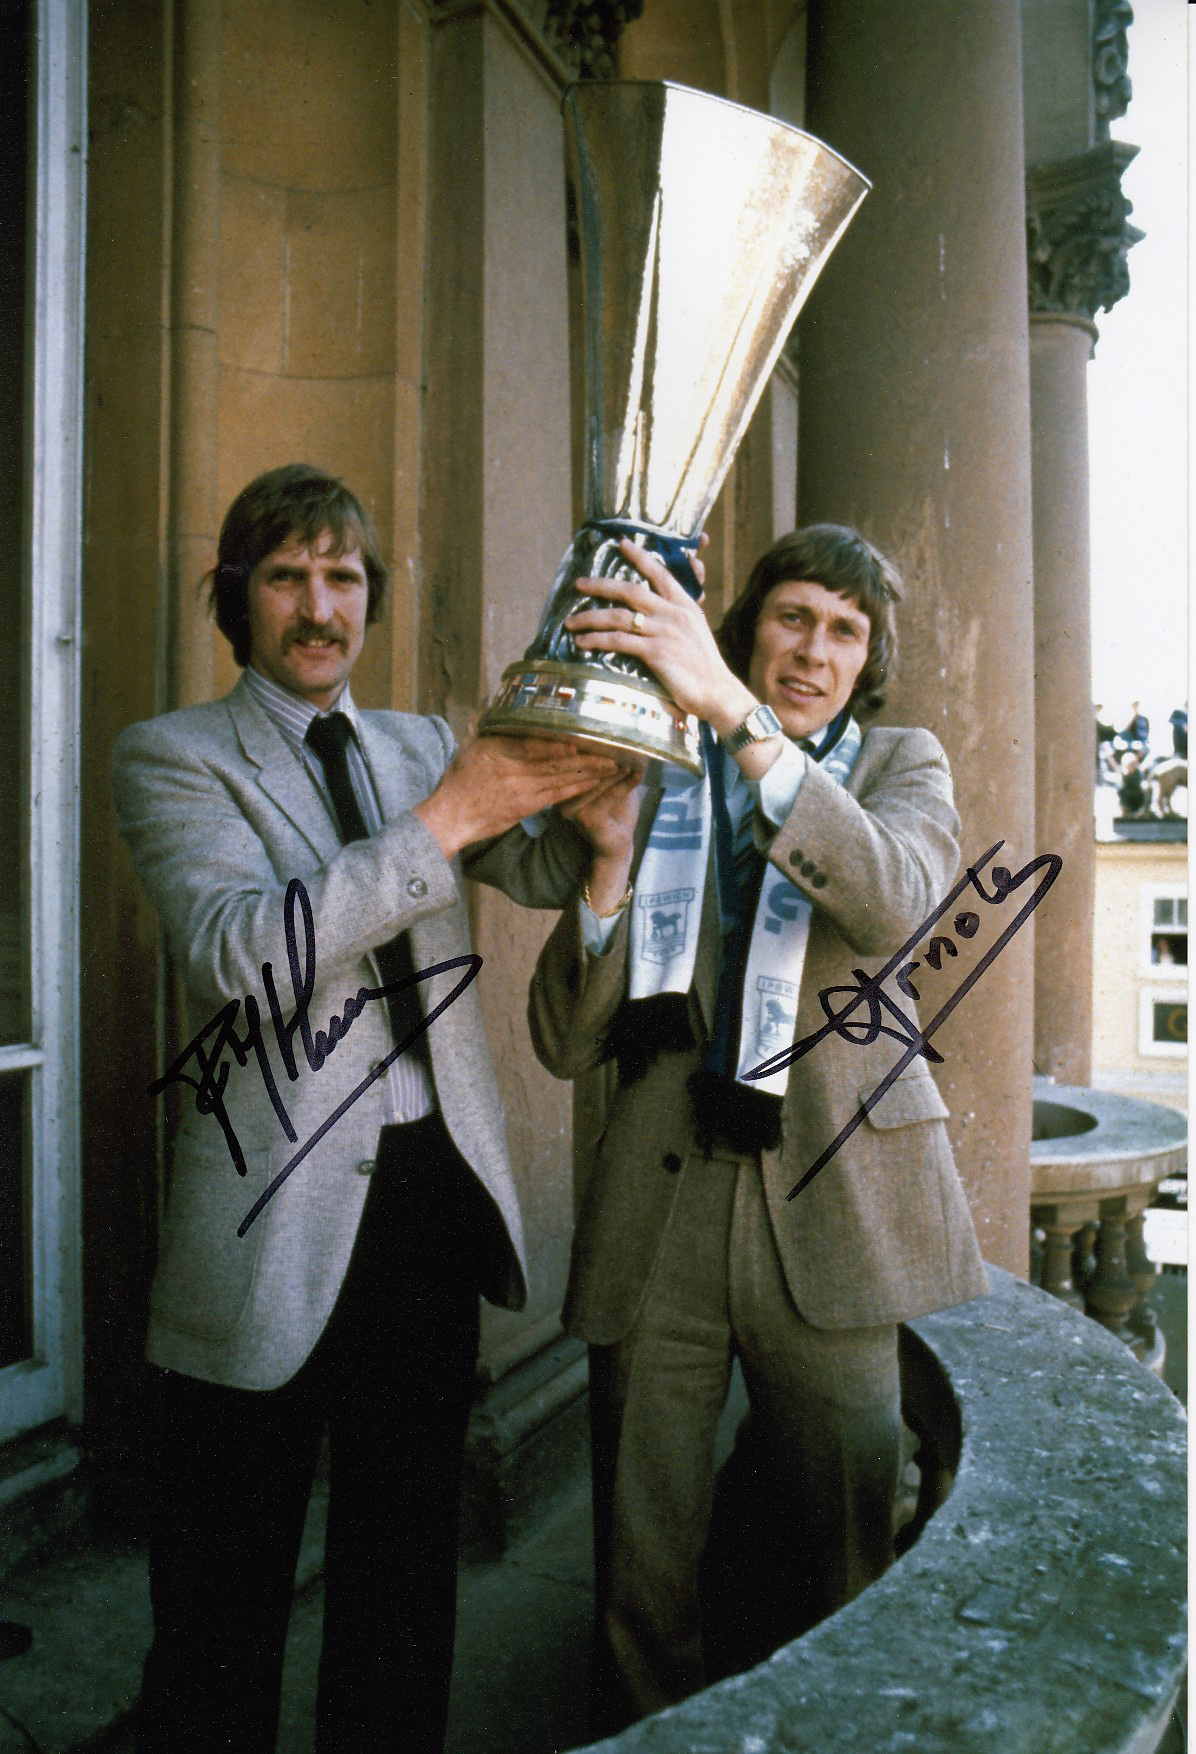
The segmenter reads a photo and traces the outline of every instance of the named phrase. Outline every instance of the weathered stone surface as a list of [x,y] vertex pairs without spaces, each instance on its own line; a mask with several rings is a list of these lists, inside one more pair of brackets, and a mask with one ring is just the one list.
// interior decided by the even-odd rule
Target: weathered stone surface
[[605,1754],[777,1754],[849,1749],[855,1754],[1079,1754],[1118,1754],[1156,1748],[1185,1669],[1185,1420],[1176,1399],[1099,1326],[1010,1275],[992,1270],[993,1295],[910,1325],[942,1371],[959,1410],[963,1445],[954,1489],[910,1552],[854,1603],[762,1664],[600,1745]]
[[1137,147],[1122,142],[1106,141],[1073,159],[1028,170],[1026,177],[1026,209],[1029,305],[1032,313],[1061,312],[1093,319],[1099,310],[1110,310],[1129,290],[1128,250],[1145,235],[1128,218],[1133,206],[1121,189],[1121,175],[1138,151]]
[[1185,1169],[1187,1158],[1187,1117],[1160,1104],[1131,1098],[1118,1093],[1035,1080],[1035,1134],[1031,1149],[1034,1200],[1089,1191],[1103,1195],[1144,1183],[1156,1183]]

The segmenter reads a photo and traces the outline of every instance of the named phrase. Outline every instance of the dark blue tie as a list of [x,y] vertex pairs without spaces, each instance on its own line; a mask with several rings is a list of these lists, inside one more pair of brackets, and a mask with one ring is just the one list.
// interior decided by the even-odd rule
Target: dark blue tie
[[[714,1028],[704,1064],[705,1069],[734,1079],[737,1069],[744,982],[756,907],[766,861],[754,844],[755,807],[750,802],[733,830],[726,798],[723,751],[707,725],[702,724],[703,746],[711,786],[712,814],[721,919],[727,927],[722,942]],[[819,740],[805,739],[799,745],[814,762],[819,760],[835,745],[846,726],[849,714],[844,708]]]
[[706,762],[711,785],[712,817],[720,917],[726,929],[723,934],[713,1030],[704,1063],[706,1070],[734,1078],[737,1067],[743,984],[755,907],[764,863],[753,842],[754,808],[748,807],[733,830],[727,804],[722,750],[707,727],[703,724]]

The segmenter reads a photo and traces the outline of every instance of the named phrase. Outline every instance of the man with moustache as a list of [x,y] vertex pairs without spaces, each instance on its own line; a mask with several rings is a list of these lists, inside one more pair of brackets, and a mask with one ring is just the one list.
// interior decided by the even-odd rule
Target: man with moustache
[[[112,758],[119,827],[155,907],[186,994],[191,1047],[169,1073],[185,1083],[147,1347],[155,1373],[150,1570],[155,1627],[140,1707],[140,1749],[267,1754],[275,1745],[283,1649],[304,1515],[325,1430],[331,1466],[316,1742],[323,1754],[432,1750],[442,1746],[453,1638],[459,1480],[478,1340],[478,1293],[513,1308],[526,1297],[521,1222],[475,984],[451,998],[471,962],[463,877],[489,882],[528,906],[562,905],[591,862],[585,839],[558,816],[535,838],[516,824],[611,779],[616,764],[565,744],[480,738],[456,748],[444,720],[359,708],[349,678],[387,581],[376,537],[360,502],[335,479],[305,464],[260,475],[232,503],[221,531],[210,602],[244,674],[228,697],[129,728]],[[275,1097],[257,1053],[225,1051],[214,1079],[245,1165],[239,1178],[221,1127],[194,1087],[197,1037],[227,1005],[244,1030],[252,994],[259,1005]],[[324,1056],[305,1057],[293,1030],[298,994],[283,918],[297,919],[292,879],[301,880],[312,920],[310,1028],[326,1030],[364,990],[374,993]],[[445,962],[448,970],[404,988],[407,977]],[[272,1027],[265,964],[281,997]],[[452,999],[422,1034],[423,1015]]]
[[580,648],[633,653],[711,732],[703,787],[636,790],[630,778],[566,808],[591,839],[596,857],[585,888],[548,939],[532,981],[529,1015],[539,1057],[559,1077],[574,1077],[612,1059],[618,1074],[592,1170],[580,1192],[565,1326],[590,1343],[596,1561],[606,1652],[624,1716],[654,1712],[706,1684],[698,1576],[711,1518],[715,1436],[737,1357],[748,1389],[753,1447],[772,1480],[769,1527],[801,1576],[794,1634],[851,1598],[890,1563],[900,1424],[896,1323],[984,1292],[984,1271],[943,1123],[947,1111],[922,1059],[915,1059],[800,1195],[786,1198],[891,1069],[898,1047],[832,1033],[796,1062],[761,1079],[750,1074],[826,1024],[820,997],[882,966],[944,897],[958,865],[957,824],[946,757],[925,729],[860,729],[858,721],[878,708],[893,660],[899,580],[892,566],[856,531],[824,524],[784,536],[759,562],[715,638],[701,610],[647,552],[623,545],[641,580],[582,582],[607,603],[580,610],[568,622]]

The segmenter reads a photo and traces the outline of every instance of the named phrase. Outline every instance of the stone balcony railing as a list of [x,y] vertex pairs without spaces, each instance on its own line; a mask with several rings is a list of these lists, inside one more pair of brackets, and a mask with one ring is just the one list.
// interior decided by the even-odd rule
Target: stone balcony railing
[[885,1575],[846,1608],[757,1666],[588,1750],[590,1754],[979,1754],[1149,1754],[1165,1734],[1185,1669],[1185,1420],[1178,1401],[1111,1333],[1040,1290],[991,1268],[993,1295],[910,1324],[905,1381],[911,1421],[922,1438],[928,1517],[917,1540]]
[[1164,1180],[1186,1169],[1186,1116],[1160,1105],[1107,1092],[1035,1080],[1031,1222],[1044,1236],[1038,1283],[1056,1297],[1086,1312],[1126,1344],[1158,1375],[1162,1372],[1166,1344],[1149,1299],[1157,1275],[1144,1244],[1144,1214]]

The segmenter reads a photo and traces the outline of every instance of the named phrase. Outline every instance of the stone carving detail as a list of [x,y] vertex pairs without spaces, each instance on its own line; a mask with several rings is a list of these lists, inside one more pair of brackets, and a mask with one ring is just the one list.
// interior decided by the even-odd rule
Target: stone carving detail
[[548,0],[544,24],[545,35],[569,63],[575,65],[579,78],[611,78],[616,72],[614,53],[618,39],[627,25],[640,17],[643,11],[644,0]]
[[[645,0],[490,0],[522,31],[549,48],[578,79],[613,78],[616,72],[615,49],[624,28],[642,15]],[[432,0],[432,5],[447,11],[453,0]]]
[[1134,18],[1130,0],[1095,0],[1093,14],[1092,47],[1092,72],[1096,124],[1099,136],[1108,138],[1110,122],[1126,113],[1132,94],[1132,86],[1128,73],[1127,28]]
[[1027,235],[1030,312],[1064,312],[1092,319],[1098,310],[1108,310],[1129,291],[1128,250],[1145,234],[1128,222],[1132,206],[1121,190],[1121,173],[1136,154],[1137,147],[1110,141],[1075,159],[1031,170],[1027,175]]

